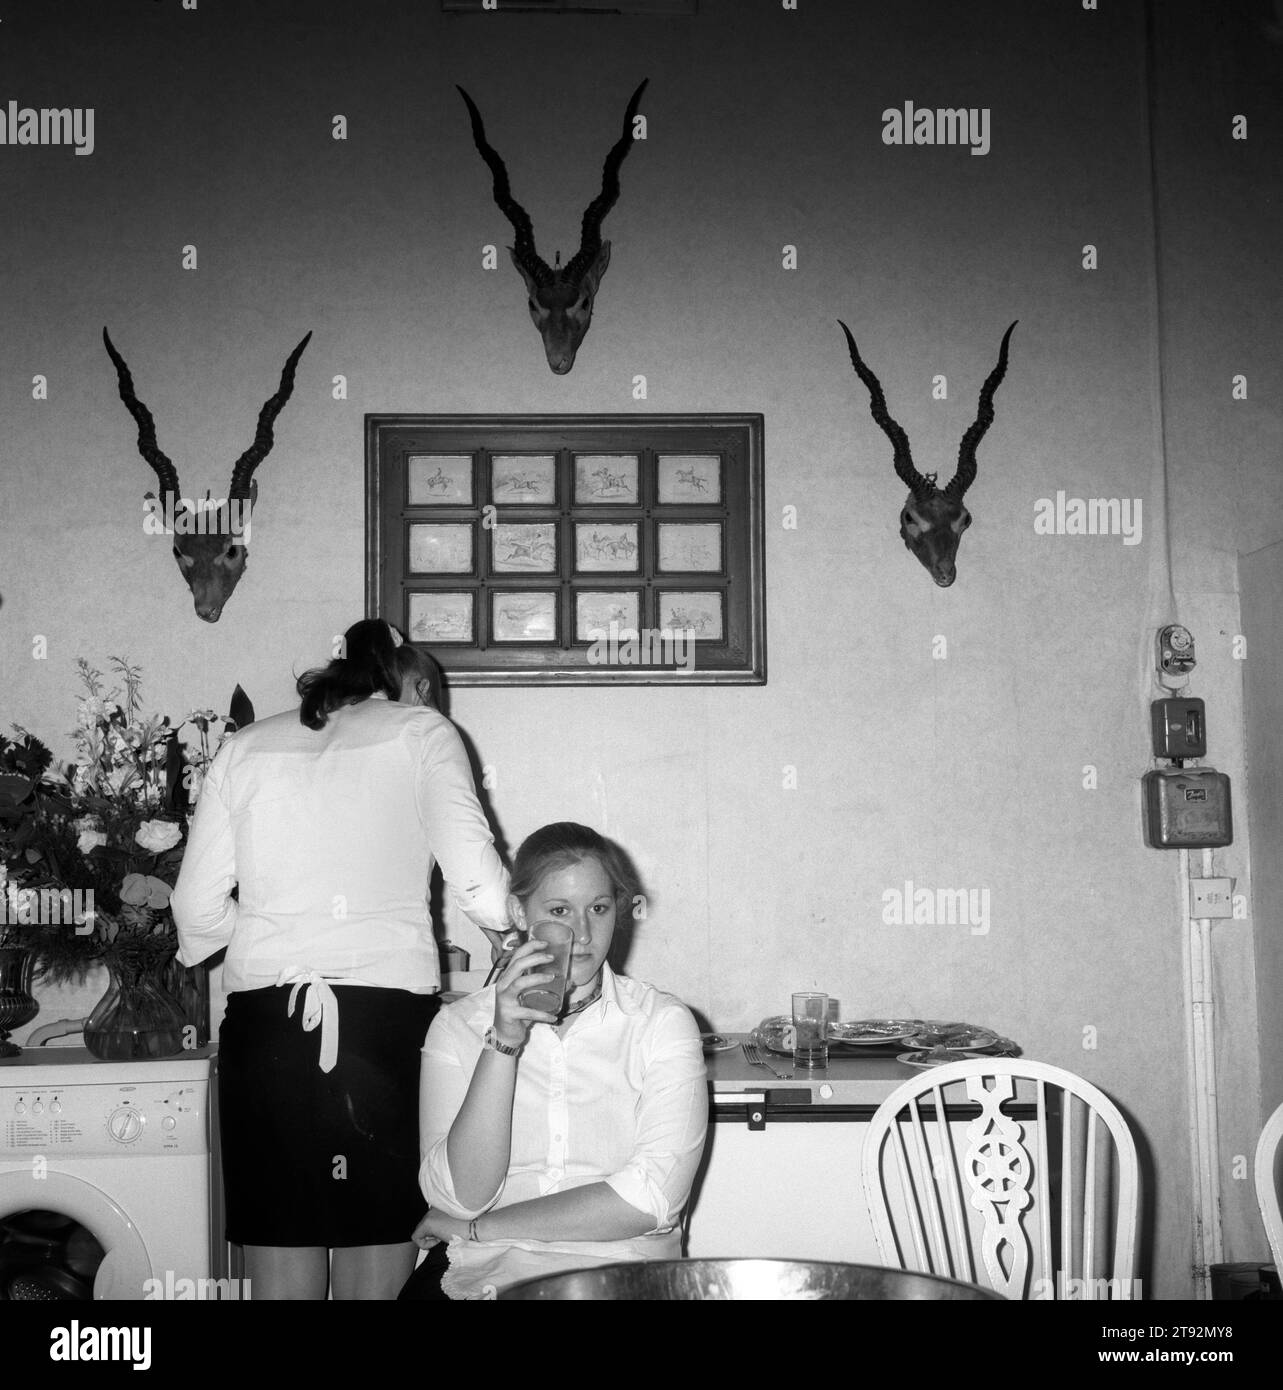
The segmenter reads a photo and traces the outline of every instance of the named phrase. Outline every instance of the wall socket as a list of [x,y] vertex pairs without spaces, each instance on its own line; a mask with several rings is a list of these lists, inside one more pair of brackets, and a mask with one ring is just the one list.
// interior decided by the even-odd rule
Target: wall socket
[[1229,878],[1191,878],[1189,882],[1190,896],[1190,916],[1196,920],[1203,919],[1230,918],[1233,914],[1233,890],[1234,880]]

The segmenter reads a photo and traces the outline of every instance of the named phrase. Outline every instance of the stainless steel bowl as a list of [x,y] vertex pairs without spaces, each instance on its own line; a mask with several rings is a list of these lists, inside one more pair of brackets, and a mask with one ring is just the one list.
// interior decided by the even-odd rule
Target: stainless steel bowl
[[562,1300],[773,1301],[786,1300],[1004,1300],[997,1292],[974,1285],[930,1275],[868,1265],[829,1262],[736,1258],[630,1262],[610,1264],[522,1281],[497,1294],[500,1301]]

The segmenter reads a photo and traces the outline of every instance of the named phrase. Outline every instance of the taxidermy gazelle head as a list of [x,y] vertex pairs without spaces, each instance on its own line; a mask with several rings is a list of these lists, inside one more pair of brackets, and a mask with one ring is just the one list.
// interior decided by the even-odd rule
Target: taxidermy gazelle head
[[246,528],[258,490],[252,474],[273,447],[273,422],[293,392],[295,369],[311,336],[309,332],[288,357],[277,392],[262,407],[253,444],[235,461],[227,501],[216,508],[194,510],[181,496],[175,465],[158,447],[154,421],[147,407],[136,397],[129,369],[103,328],[104,346],[116,367],[121,398],[138,424],[138,450],[157,475],[160,490],[159,507],[173,527],[173,554],[194,597],[195,611],[203,621],[216,622],[247,565]]
[[976,449],[994,419],[993,397],[1007,370],[1009,340],[1017,321],[1012,323],[1003,335],[998,362],[981,387],[977,419],[966,432],[960,445],[956,473],[944,488],[936,487],[936,473],[923,475],[915,468],[906,434],[887,411],[885,397],[877,378],[861,359],[850,329],[838,320],[846,336],[854,369],[869,391],[873,418],[893,444],[895,472],[911,490],[900,515],[900,533],[908,549],[916,556],[940,588],[952,585],[956,576],[956,556],[962,533],[971,523],[971,516],[962,499],[977,473]]
[[618,171],[634,142],[633,127],[647,79],[637,87],[628,105],[621,136],[609,152],[603,166],[602,190],[583,215],[580,249],[564,267],[560,264],[560,251],[552,268],[537,254],[530,218],[512,196],[504,162],[487,141],[480,113],[466,91],[458,88],[469,110],[475,145],[493,174],[493,199],[514,227],[515,244],[508,250],[526,285],[530,315],[541,336],[550,368],[558,375],[570,372],[578,349],[590,325],[595,296],[610,259],[611,242],[601,239],[601,224],[619,196]]

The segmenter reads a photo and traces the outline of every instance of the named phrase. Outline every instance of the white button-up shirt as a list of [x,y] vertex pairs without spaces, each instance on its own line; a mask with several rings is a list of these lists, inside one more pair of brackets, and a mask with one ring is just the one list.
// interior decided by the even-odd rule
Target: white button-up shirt
[[[255,723],[229,737],[215,757],[200,793],[172,903],[183,964],[193,966],[227,945],[223,984],[228,992],[285,984],[302,985],[304,1026],[322,1025],[322,1063],[332,1063],[337,1043],[334,996],[324,982],[381,986],[428,994],[439,988],[441,977],[428,906],[429,879],[437,860],[456,904],[478,925],[500,932],[507,928],[507,877],[475,793],[469,762],[456,729],[441,713],[376,697],[333,711],[321,731],[302,726],[295,709]],[[239,902],[229,895],[239,883]]]
[[430,1205],[461,1218],[602,1180],[632,1206],[654,1218],[653,1230],[635,1238],[601,1241],[548,1242],[533,1240],[451,1241],[444,1290],[453,1297],[481,1297],[519,1279],[607,1262],[679,1257],[681,1241],[680,1221],[705,1144],[709,1102],[698,1024],[681,1001],[646,984],[617,975],[604,966],[601,997],[581,1013],[563,1038],[551,1026],[535,1024],[517,1064],[509,1170],[495,1198],[485,1208],[468,1208],[457,1200],[447,1154],[447,1136],[464,1100],[494,1012],[494,986],[443,1008],[429,1031],[423,1053],[420,1184]]

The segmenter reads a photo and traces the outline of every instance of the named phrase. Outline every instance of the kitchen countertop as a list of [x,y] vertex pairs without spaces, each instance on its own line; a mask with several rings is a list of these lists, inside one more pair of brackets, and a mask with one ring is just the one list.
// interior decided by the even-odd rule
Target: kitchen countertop
[[[875,1108],[900,1084],[917,1074],[917,1069],[896,1060],[896,1053],[905,1050],[901,1043],[883,1047],[830,1049],[829,1066],[824,1069],[794,1069],[790,1056],[761,1050],[762,1056],[781,1077],[748,1063],[741,1046],[725,1051],[705,1052],[710,1090],[716,1095],[727,1095],[742,1091],[766,1091],[772,1093],[772,1104],[797,1105],[854,1105]],[[750,1036],[745,1033],[726,1033],[721,1036],[741,1044]]]
[[[897,1061],[897,1054],[907,1050],[902,1042],[866,1047],[830,1048],[829,1066],[824,1069],[794,1069],[789,1055],[772,1053],[759,1047],[761,1055],[781,1077],[748,1063],[741,1047],[704,1054],[714,1113],[735,1119],[754,1108],[753,1100],[738,1101],[739,1094],[756,1098],[756,1104],[785,1118],[866,1119],[896,1089],[910,1079],[923,1075],[923,1069]],[[1016,1081],[1015,1097],[1005,1112],[1020,1120],[1034,1117],[1037,1098],[1035,1084],[1026,1077]],[[979,1105],[954,1094],[949,1103],[949,1112],[960,1117],[980,1114]],[[750,1036],[743,1033],[725,1033],[720,1036],[741,1044]]]
[[24,1049],[19,1056],[0,1060],[0,1089],[16,1088],[26,1090],[38,1084],[44,1090],[90,1085],[118,1086],[151,1082],[176,1082],[208,1077],[215,1047],[211,1045],[158,1058],[99,1060],[82,1046],[47,1046]]

